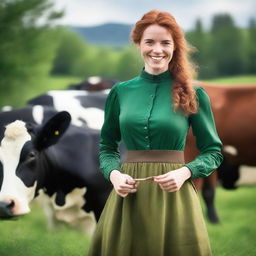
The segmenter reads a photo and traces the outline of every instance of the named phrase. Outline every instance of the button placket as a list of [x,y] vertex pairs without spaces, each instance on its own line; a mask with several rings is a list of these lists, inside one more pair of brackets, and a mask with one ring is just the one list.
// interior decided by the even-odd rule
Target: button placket
[[[145,119],[147,120],[147,124],[148,125],[144,126],[145,131],[147,131],[147,133],[149,133],[149,121],[151,114],[154,103],[155,94],[157,86],[157,83],[153,83],[154,87],[149,95],[148,104],[148,109],[146,109]],[[150,147],[149,134],[147,134],[144,136],[145,140],[145,145],[146,149],[150,149]]]

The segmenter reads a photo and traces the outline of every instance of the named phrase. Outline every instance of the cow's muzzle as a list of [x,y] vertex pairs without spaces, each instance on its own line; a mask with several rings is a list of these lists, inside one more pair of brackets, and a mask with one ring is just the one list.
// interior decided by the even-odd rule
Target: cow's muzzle
[[0,218],[10,218],[14,217],[13,211],[14,205],[15,207],[15,202],[12,200],[11,200],[7,202],[1,201],[0,202]]

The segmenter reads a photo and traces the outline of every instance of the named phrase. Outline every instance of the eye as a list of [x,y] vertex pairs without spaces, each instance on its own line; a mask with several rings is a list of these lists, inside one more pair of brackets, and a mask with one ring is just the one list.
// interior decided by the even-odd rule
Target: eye
[[35,159],[36,155],[37,154],[33,151],[30,151],[28,155],[27,156],[26,161],[31,161]]
[[162,44],[166,45],[170,45],[173,44],[169,41],[163,41]]
[[146,39],[145,44],[150,45],[154,44],[153,43],[153,40],[147,40]]

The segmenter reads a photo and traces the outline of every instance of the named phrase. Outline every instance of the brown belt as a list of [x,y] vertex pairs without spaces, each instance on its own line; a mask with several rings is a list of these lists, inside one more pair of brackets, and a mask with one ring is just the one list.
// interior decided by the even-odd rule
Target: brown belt
[[125,162],[152,162],[173,163],[177,163],[184,164],[184,151],[174,150],[128,150],[126,156],[124,163]]

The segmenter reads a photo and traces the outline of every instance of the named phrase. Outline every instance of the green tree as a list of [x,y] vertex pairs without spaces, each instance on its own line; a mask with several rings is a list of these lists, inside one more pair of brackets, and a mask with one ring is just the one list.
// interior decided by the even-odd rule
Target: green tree
[[252,18],[251,18],[249,22],[248,37],[248,72],[251,73],[256,73],[256,20]]
[[213,70],[211,59],[211,57],[209,53],[209,33],[205,31],[204,32],[202,21],[198,18],[195,23],[195,29],[191,31],[186,33],[186,37],[191,45],[195,48],[191,55],[193,61],[198,67],[199,77],[202,78],[209,77],[213,72],[212,68]]
[[51,68],[52,62],[57,44],[57,40],[54,36],[54,29],[50,27],[54,20],[62,16],[63,13],[54,11],[52,2],[48,0],[2,0],[0,4],[0,85],[1,105],[6,104],[15,104],[15,103],[9,102],[7,97],[3,96],[18,92],[19,97],[27,91],[32,83],[32,79],[40,79],[40,77],[47,75]]
[[75,75],[82,76],[88,74],[87,70],[90,65],[88,59],[88,55],[90,52],[89,47],[82,38],[72,31],[65,28],[61,28],[59,32],[60,32],[60,43],[58,47],[55,59],[54,58],[52,73],[57,74]]
[[133,78],[133,77],[138,75],[139,70],[141,70],[143,66],[142,61],[140,57],[137,49],[133,46],[130,46],[126,48],[121,52],[119,60],[117,66],[116,73],[116,77],[121,80],[127,80]]
[[229,14],[219,14],[214,16],[211,31],[211,41],[209,49],[211,53],[211,57],[213,65],[213,69],[216,68],[216,75],[231,75],[240,74],[244,72],[245,62],[245,53],[243,37],[241,31],[236,27],[232,18]]

